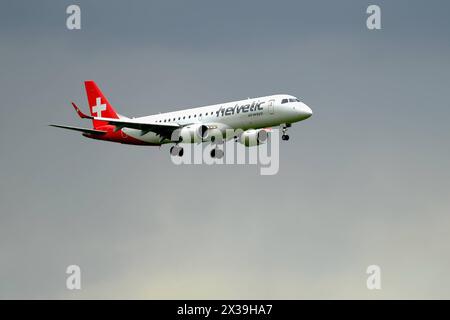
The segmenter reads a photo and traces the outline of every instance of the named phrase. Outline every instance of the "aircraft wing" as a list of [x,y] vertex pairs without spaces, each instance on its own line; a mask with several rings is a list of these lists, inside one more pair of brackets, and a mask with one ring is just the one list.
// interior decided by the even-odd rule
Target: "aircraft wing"
[[118,119],[97,117],[93,117],[94,120],[104,121],[111,125],[115,125],[115,131],[121,130],[123,128],[129,128],[141,130],[141,136],[146,134],[149,132],[153,132],[163,137],[171,138],[172,132],[181,127],[180,125],[174,123],[170,124],[150,123],[132,119]]

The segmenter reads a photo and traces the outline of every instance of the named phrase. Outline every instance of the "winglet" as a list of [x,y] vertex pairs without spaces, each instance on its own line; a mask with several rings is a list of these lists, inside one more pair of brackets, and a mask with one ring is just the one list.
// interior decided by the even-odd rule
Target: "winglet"
[[82,112],[74,102],[71,102],[72,105],[79,116],[80,118],[84,118],[93,119],[93,117],[87,115]]

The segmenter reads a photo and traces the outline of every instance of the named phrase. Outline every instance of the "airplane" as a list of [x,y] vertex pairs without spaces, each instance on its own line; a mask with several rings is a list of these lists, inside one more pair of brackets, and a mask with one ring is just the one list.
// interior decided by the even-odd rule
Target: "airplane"
[[[132,145],[160,146],[164,144],[174,143],[169,152],[173,156],[183,156],[183,148],[179,143],[200,143],[208,141],[212,143],[219,140],[214,132],[219,132],[219,136],[225,137],[225,131],[232,129],[239,133],[232,138],[248,147],[258,145],[266,142],[268,136],[267,132],[271,127],[280,126],[282,130],[282,140],[286,141],[290,139],[287,130],[294,123],[308,119],[313,113],[310,107],[292,95],[282,94],[253,98],[225,103],[193,108],[141,117],[131,118],[118,114],[93,80],[86,80],[85,87],[91,115],[84,114],[73,101],[72,105],[80,118],[93,120],[93,129],[53,124],[49,126],[81,132],[84,137],[100,140]],[[209,152],[212,158],[223,158],[223,151],[216,147]]]

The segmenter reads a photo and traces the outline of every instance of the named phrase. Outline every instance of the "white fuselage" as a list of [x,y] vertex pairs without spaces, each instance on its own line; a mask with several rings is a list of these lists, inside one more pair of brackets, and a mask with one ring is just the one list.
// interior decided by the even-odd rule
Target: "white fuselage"
[[[203,124],[216,127],[221,130],[232,129],[240,129],[244,130],[264,128],[276,126],[283,124],[289,124],[307,119],[312,115],[312,110],[305,104],[293,96],[289,95],[273,95],[263,97],[253,98],[225,103],[164,113],[137,118],[133,119],[149,123],[166,124],[176,124],[184,126]],[[124,128],[123,131],[128,135],[144,142],[158,144],[172,142],[168,140],[161,141],[161,137],[153,132],[149,132],[143,135],[140,130],[128,128]]]

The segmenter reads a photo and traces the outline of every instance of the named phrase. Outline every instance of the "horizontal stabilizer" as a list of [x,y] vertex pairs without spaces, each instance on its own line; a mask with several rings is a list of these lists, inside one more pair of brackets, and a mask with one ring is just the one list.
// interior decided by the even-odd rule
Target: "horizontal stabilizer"
[[60,128],[77,131],[90,134],[97,135],[102,135],[106,133],[107,131],[98,130],[92,129],[75,127],[69,126],[65,126],[53,124],[48,125],[50,126]]

